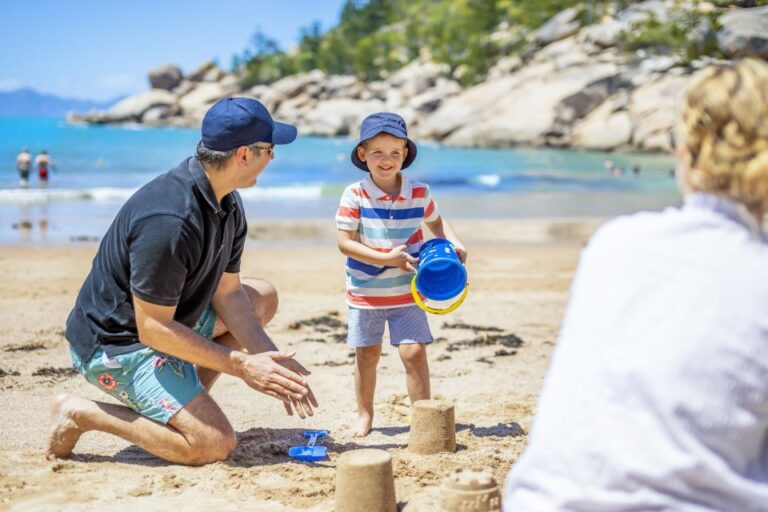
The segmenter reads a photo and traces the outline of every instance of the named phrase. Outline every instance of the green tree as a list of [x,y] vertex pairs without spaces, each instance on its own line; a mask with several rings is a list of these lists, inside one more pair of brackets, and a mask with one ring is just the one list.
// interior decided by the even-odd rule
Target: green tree
[[[581,20],[584,24],[596,21],[606,14],[625,8],[641,0],[345,0],[340,12],[340,23],[323,33],[317,22],[302,30],[297,52],[286,55],[274,42],[257,31],[248,50],[233,58],[233,65],[243,70],[245,84],[269,82],[290,73],[318,68],[330,74],[355,74],[365,80],[375,79],[419,57],[422,51],[428,50],[433,60],[447,64],[452,73],[461,69],[461,82],[468,85],[483,79],[489,68],[500,56],[523,50],[526,44],[525,35],[565,9],[579,5],[583,7]],[[686,35],[694,29],[702,15],[694,14],[683,20],[665,24],[651,21],[625,41],[625,49],[647,48],[657,52],[682,52],[689,56],[711,54],[715,50],[710,41],[694,47],[687,43]],[[491,37],[502,27],[510,32],[507,36]],[[756,4],[768,4],[768,0],[754,0]],[[716,16],[712,21],[716,29]]]
[[297,65],[300,70],[307,71],[318,68],[319,64],[319,56],[323,38],[321,30],[321,24],[316,20],[312,25],[300,31],[300,41],[298,46]]
[[351,73],[351,65],[349,59],[349,49],[343,37],[342,33],[335,29],[326,34],[320,45],[319,53],[317,59],[319,68],[329,73],[338,74]]
[[284,53],[275,41],[257,30],[251,38],[251,47],[245,50],[242,56],[236,60],[242,63],[242,71],[241,86],[248,87],[256,84],[269,83],[289,74],[295,73],[298,69],[295,62]]
[[583,1],[573,0],[511,0],[502,2],[508,18],[512,23],[521,25],[531,28],[537,28],[563,10],[584,3]]

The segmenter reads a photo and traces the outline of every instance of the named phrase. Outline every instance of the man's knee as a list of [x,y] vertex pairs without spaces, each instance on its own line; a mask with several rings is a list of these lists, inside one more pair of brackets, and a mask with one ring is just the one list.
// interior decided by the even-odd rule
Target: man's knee
[[243,287],[247,293],[256,314],[262,326],[266,325],[276,314],[279,302],[276,288],[268,281],[261,279],[251,278],[243,279]]
[[219,431],[208,433],[204,435],[191,436],[189,440],[189,453],[188,455],[189,463],[193,465],[201,465],[226,460],[235,449],[237,442],[237,438],[233,429],[230,427],[224,431]]
[[207,393],[203,392],[196,396],[170,420],[169,425],[176,429],[183,435],[187,442],[187,447],[181,456],[186,463],[193,465],[201,465],[226,459],[235,449],[237,441],[236,435],[230,423],[219,407]]

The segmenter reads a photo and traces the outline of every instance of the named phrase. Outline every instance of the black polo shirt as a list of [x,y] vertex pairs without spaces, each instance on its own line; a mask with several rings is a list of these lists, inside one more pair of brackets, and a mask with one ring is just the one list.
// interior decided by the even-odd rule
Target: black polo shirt
[[219,204],[202,167],[196,158],[190,157],[175,168],[159,176],[138,190],[122,207],[104,237],[66,325],[65,335],[80,358],[86,362],[100,346],[110,356],[143,348],[138,336],[133,305],[133,296],[154,304],[170,306],[176,304],[175,320],[192,328],[210,302],[223,272],[238,273],[247,230],[242,202],[237,192],[229,193]]

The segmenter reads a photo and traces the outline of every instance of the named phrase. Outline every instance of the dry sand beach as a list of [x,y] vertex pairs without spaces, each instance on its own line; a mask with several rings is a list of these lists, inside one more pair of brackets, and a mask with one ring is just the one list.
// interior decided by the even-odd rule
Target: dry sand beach
[[[402,365],[388,344],[379,367],[374,430],[366,439],[352,439],[350,427],[355,417],[352,353],[344,342],[346,316],[343,257],[325,235],[330,227],[314,223],[294,223],[268,227],[251,220],[257,239],[246,249],[241,275],[265,277],[277,285],[281,301],[278,313],[267,329],[279,347],[297,351],[297,358],[314,373],[309,379],[321,405],[314,417],[305,421],[286,415],[282,405],[225,375],[212,391],[238,433],[238,447],[228,460],[200,468],[168,464],[120,439],[101,433],[86,433],[70,459],[49,462],[42,456],[52,396],[63,391],[105,401],[112,399],[72,372],[62,328],[97,247],[7,247],[0,250],[0,406],[3,418],[0,433],[0,510],[152,510],[179,506],[185,510],[332,511],[334,502],[335,462],[341,452],[365,446],[386,449],[392,454],[397,501],[408,510],[426,510],[418,501],[454,467],[490,467],[500,483],[524,448],[536,401],[566,304],[568,289],[584,242],[601,220],[456,221],[455,226],[469,248],[470,295],[465,304],[451,315],[430,317],[436,341],[429,349],[433,393],[455,404],[458,450],[455,454],[417,455],[407,450],[409,408]],[[304,443],[300,433],[305,429],[328,429],[329,462],[298,463],[285,455],[289,446]]]

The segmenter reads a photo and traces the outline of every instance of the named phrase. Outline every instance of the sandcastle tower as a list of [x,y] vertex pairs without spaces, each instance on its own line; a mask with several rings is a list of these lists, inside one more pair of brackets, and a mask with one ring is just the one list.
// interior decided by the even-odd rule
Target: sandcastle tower
[[442,510],[446,512],[463,512],[467,511],[480,512],[501,512],[501,494],[496,481],[491,471],[479,468],[466,469],[458,468],[447,474],[440,488]]
[[454,411],[453,405],[447,402],[438,400],[418,400],[413,405],[409,444],[409,449],[414,452],[424,454],[432,454],[442,452],[455,452],[456,448]]
[[335,512],[395,512],[396,504],[391,455],[387,451],[376,449],[359,449],[345,452],[338,459],[336,475]]

